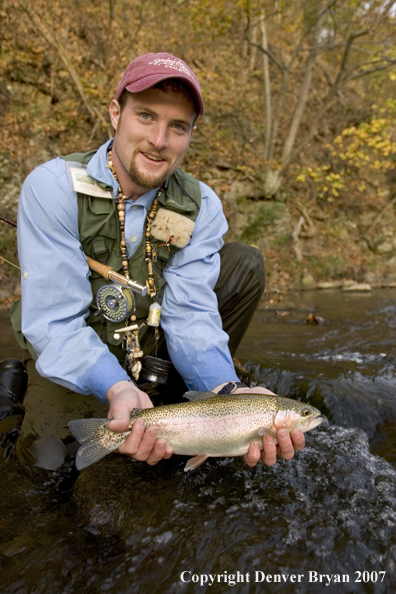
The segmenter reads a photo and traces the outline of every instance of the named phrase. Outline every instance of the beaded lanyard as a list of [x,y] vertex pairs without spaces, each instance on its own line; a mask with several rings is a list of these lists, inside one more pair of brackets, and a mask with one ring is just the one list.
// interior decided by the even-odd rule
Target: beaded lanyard
[[[133,376],[137,380],[139,376],[142,365],[140,360],[143,356],[143,352],[140,347],[138,335],[141,327],[138,327],[136,323],[136,315],[132,314],[129,319],[133,324],[123,329],[128,360],[130,365]],[[150,297],[154,299],[157,294],[152,266],[153,254],[153,249],[150,242],[151,230],[151,225],[157,213],[159,196],[166,190],[162,186],[157,193],[151,208],[148,213],[147,220],[145,237],[146,249],[146,254],[145,261],[147,262],[148,272],[147,286]],[[120,244],[123,272],[126,278],[130,279],[125,236],[125,206],[124,201],[129,199],[122,192],[121,186],[111,158],[111,149],[108,153],[108,165],[114,177],[119,182],[118,193],[118,202],[117,206],[121,237]],[[156,342],[158,339],[158,321],[155,325]]]

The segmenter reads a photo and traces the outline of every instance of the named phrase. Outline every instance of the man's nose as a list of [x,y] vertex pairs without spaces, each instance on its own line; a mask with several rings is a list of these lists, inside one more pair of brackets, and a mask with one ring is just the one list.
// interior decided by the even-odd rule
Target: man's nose
[[157,123],[157,124],[153,126],[149,135],[148,140],[152,146],[158,150],[162,150],[168,147],[168,130],[166,125],[161,125],[161,123]]

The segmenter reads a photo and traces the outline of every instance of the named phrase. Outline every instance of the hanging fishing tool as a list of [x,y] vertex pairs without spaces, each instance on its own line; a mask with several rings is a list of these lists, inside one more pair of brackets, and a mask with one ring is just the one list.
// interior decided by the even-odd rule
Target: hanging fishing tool
[[128,319],[133,324],[128,324],[124,327],[120,328],[115,331],[114,338],[119,339],[122,333],[124,336],[124,343],[127,356],[128,365],[134,378],[137,380],[141,369],[141,363],[140,359],[144,356],[140,347],[138,335],[140,327],[136,324],[135,307],[134,291],[144,297],[148,291],[148,287],[114,271],[111,267],[101,263],[87,256],[87,261],[89,268],[102,276],[111,283],[102,287],[97,291],[96,298],[97,311],[95,315],[103,315],[104,318],[112,322],[121,322]]

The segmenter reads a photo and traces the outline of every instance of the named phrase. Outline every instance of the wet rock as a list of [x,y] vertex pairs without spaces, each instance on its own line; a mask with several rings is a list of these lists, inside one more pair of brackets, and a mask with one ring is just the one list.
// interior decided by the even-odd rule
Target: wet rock
[[183,470],[187,458],[175,456],[170,461],[162,461],[156,467],[151,467],[144,463],[136,462],[125,456],[114,454],[83,470],[80,474],[74,488],[73,500],[77,507],[79,519],[91,533],[108,536],[116,534],[126,540],[134,536],[137,541],[145,534],[147,526],[154,522],[160,522],[162,518],[168,517],[173,508],[173,500],[176,492],[175,487],[185,474]]
[[342,287],[342,281],[324,281],[322,282],[318,282],[317,284],[317,288],[325,290],[326,289],[337,289]]
[[326,321],[323,317],[310,313],[307,318],[306,321],[307,324],[316,325],[323,325],[327,322]]
[[342,286],[342,290],[345,291],[370,291],[372,290],[372,286],[368,283],[360,283],[353,281],[345,281]]
[[56,470],[62,466],[66,456],[66,447],[63,443],[52,436],[46,436],[37,438],[34,444],[34,453],[37,467],[47,470]]

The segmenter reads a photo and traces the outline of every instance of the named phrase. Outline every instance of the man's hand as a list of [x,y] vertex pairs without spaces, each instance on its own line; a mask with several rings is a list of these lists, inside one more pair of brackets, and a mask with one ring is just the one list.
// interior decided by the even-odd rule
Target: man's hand
[[261,452],[259,442],[252,442],[250,445],[248,454],[244,456],[245,461],[249,467],[255,466],[260,459],[267,465],[270,466],[275,464],[277,460],[277,455],[287,460],[291,459],[294,456],[295,450],[301,450],[305,444],[305,437],[303,432],[298,429],[293,429],[290,434],[286,429],[281,429],[277,432],[278,442],[277,446],[272,436],[263,436],[263,444],[264,448]]
[[[109,429],[113,431],[126,431],[129,425],[131,411],[135,408],[152,408],[153,405],[148,395],[144,392],[140,390],[131,382],[126,380],[115,383],[109,390],[107,394],[107,399],[110,405],[108,416],[112,420],[109,424]],[[135,421],[130,435],[118,450],[121,453],[129,456],[136,460],[145,461],[150,465],[155,465],[162,459],[170,458],[173,452],[171,448],[167,446],[164,439],[160,439],[156,440],[157,428],[153,426],[144,431],[144,419],[140,418]]]
[[[277,455],[284,459],[288,460],[294,457],[295,450],[302,450],[305,444],[305,435],[300,429],[293,429],[290,434],[286,429],[281,429],[277,432],[278,442],[277,446],[272,436],[263,436],[263,443],[264,448],[261,452],[259,441],[250,443],[249,452],[243,457],[248,466],[253,467],[257,464],[260,459],[267,465],[271,466],[275,464],[277,460]],[[273,392],[261,386],[251,388],[247,388],[241,387],[234,390],[231,394],[249,393],[275,395]],[[224,384],[222,384],[213,390],[216,392],[221,389]]]

